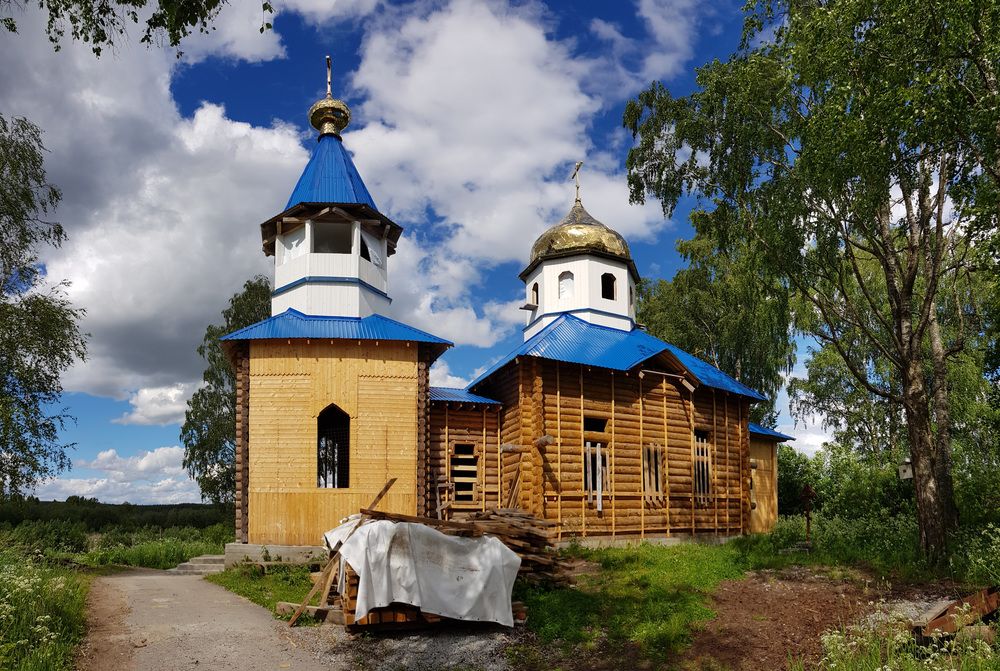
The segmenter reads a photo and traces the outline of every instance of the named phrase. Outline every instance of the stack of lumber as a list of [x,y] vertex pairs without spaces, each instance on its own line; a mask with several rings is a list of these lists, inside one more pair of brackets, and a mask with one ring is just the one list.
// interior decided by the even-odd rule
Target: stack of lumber
[[520,509],[489,509],[485,511],[472,513],[469,518],[477,532],[494,536],[519,555],[522,561],[519,575],[530,580],[540,580],[556,582],[568,582],[569,578],[553,546],[556,535],[557,523],[536,518]]
[[519,576],[530,581],[548,581],[560,583],[571,582],[570,577],[553,548],[553,542],[556,532],[556,523],[536,518],[519,509],[504,508],[473,512],[463,519],[446,520],[368,510],[362,510],[363,514],[370,518],[423,524],[435,528],[448,535],[469,536],[492,535],[520,556],[522,561]]

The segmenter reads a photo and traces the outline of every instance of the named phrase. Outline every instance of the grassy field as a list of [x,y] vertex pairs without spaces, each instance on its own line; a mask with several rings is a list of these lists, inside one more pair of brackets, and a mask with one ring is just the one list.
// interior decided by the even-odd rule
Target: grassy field
[[57,671],[71,668],[75,649],[84,636],[86,592],[90,577],[73,570],[48,566],[31,561],[18,552],[9,549],[0,551],[0,668],[21,671]]
[[271,567],[266,574],[259,571],[256,566],[246,565],[230,569],[218,574],[206,576],[206,579],[274,612],[275,604],[282,601],[300,603],[312,587],[308,567],[303,566]]

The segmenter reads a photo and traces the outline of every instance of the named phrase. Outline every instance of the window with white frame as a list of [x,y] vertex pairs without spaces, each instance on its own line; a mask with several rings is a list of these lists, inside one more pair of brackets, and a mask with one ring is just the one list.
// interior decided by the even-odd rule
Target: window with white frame
[[656,502],[663,502],[664,496],[666,471],[664,459],[665,455],[662,446],[658,444],[647,444],[642,447],[642,461],[643,493],[645,501]]

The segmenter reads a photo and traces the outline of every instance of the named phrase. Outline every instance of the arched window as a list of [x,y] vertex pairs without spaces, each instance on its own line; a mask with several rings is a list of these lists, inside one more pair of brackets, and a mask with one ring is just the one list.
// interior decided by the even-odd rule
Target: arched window
[[558,279],[559,297],[560,299],[572,297],[574,292],[574,277],[572,272],[568,271],[565,271],[559,274]]
[[349,459],[350,419],[348,414],[332,403],[318,415],[317,486],[321,488],[347,488],[349,484]]
[[610,300],[616,300],[616,279],[613,273],[604,273],[601,277],[602,298]]
[[530,292],[530,303],[535,306],[539,305],[539,286],[537,282],[532,285]]

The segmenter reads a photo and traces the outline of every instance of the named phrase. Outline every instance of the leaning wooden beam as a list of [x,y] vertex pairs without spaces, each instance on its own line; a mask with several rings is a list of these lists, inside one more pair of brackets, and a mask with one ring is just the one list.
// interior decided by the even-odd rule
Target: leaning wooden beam
[[[350,531],[343,540],[338,542],[332,553],[330,558],[320,577],[293,615],[289,621],[289,627],[293,626],[301,615],[307,609],[312,598],[321,588],[325,588],[325,596],[328,597],[329,590],[332,583],[332,575],[334,571],[335,561],[339,555],[343,542],[350,538],[367,517],[363,512],[361,517],[356,521]],[[374,509],[381,501],[398,479],[392,478],[385,485],[369,505],[369,509]],[[325,605],[326,598],[320,601],[321,606]]]

